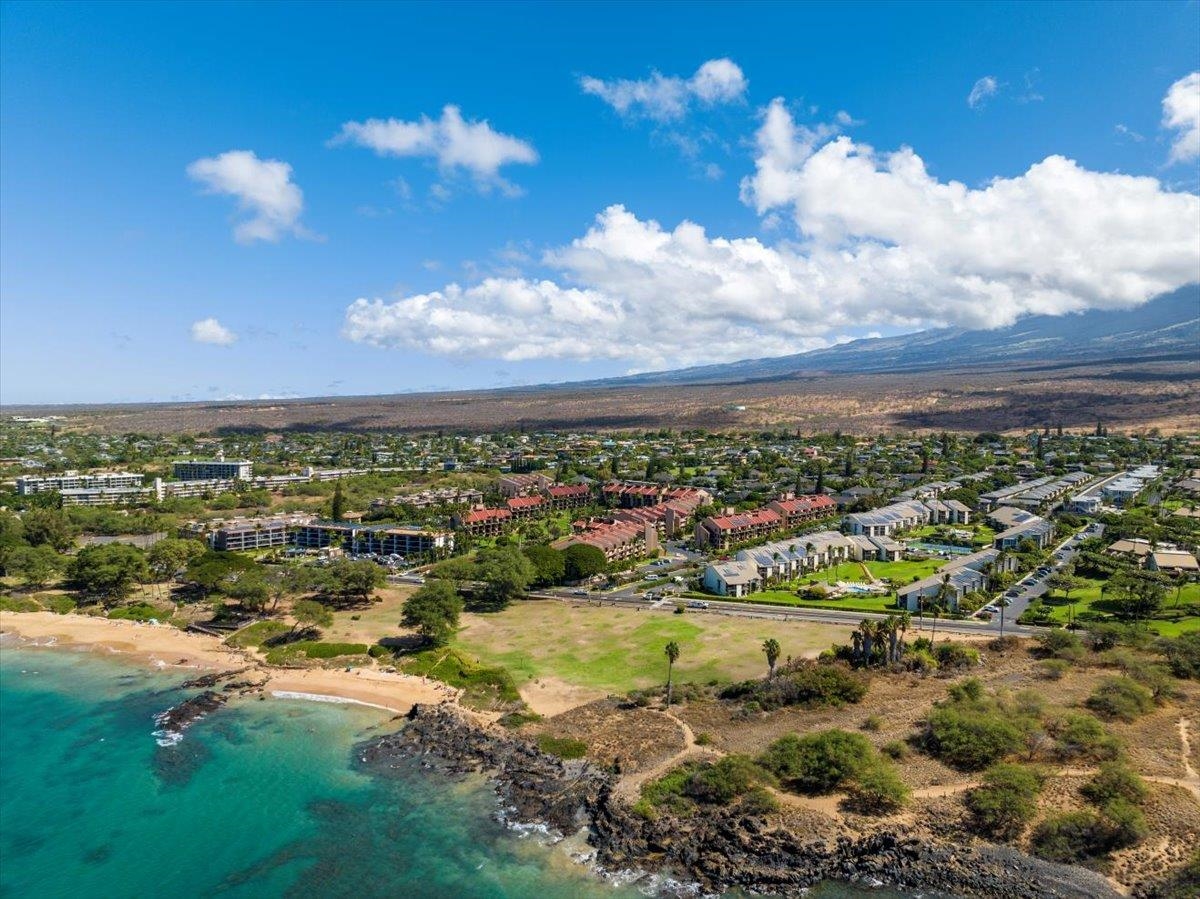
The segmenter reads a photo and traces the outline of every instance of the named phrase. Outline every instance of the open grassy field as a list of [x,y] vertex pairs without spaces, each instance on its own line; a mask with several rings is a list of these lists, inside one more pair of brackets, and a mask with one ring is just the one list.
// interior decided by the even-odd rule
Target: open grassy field
[[487,664],[505,666],[520,685],[538,678],[549,677],[580,686],[615,692],[652,686],[666,680],[665,644],[674,639],[682,650],[675,672],[681,681],[732,681],[762,675],[766,668],[761,643],[770,636],[781,642],[784,656],[814,654],[836,641],[848,640],[848,628],[807,623],[740,619],[707,614],[677,615],[612,607],[601,608],[533,600],[517,602],[501,614],[467,614],[454,644]]

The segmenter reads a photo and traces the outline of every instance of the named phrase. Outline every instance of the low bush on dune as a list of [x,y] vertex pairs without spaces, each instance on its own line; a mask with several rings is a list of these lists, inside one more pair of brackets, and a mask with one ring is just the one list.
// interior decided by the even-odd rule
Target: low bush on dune
[[758,759],[758,763],[776,777],[786,789],[809,795],[824,795],[840,789],[847,791],[846,808],[864,814],[887,813],[905,805],[911,792],[899,777],[890,761],[879,755],[869,741],[860,734],[837,729],[831,729],[804,735],[788,734],[774,741]]
[[144,601],[110,610],[107,617],[113,620],[129,620],[145,622],[153,620],[164,620],[170,617],[169,613]]
[[272,648],[267,652],[266,659],[268,664],[283,665],[308,660],[325,660],[347,656],[366,655],[369,647],[365,644],[351,643],[326,643],[315,641],[300,641]]
[[866,677],[838,664],[820,664],[809,661],[802,661],[783,666],[775,676],[764,680],[746,681],[726,687],[720,695],[724,699],[754,702],[763,710],[767,711],[788,706],[816,707],[827,706],[837,707],[858,702],[865,696],[869,685]]
[[1113,761],[1101,766],[1099,772],[1086,784],[1081,789],[1081,793],[1092,802],[1099,806],[1103,806],[1115,800],[1121,800],[1139,806],[1149,794],[1149,790],[1144,780],[1123,762]]
[[41,604],[29,597],[0,596],[0,611],[17,612],[34,612],[43,610]]
[[1108,732],[1101,721],[1091,714],[1080,712],[1069,712],[1047,722],[1047,731],[1054,739],[1054,752],[1060,758],[1066,760],[1083,759],[1093,761],[1102,761],[1115,758],[1120,753],[1120,741]]
[[536,741],[537,745],[542,751],[563,759],[579,759],[585,756],[588,748],[587,743],[581,740],[563,737],[558,737],[548,734],[542,734],[537,737]]
[[400,666],[406,673],[426,676],[464,690],[464,699],[468,704],[478,707],[522,702],[520,694],[510,673],[505,668],[484,666],[467,654],[453,648],[440,648],[422,651],[402,658]]
[[1022,747],[1036,724],[1035,718],[1010,700],[994,695],[986,695],[978,679],[972,678],[950,687],[950,699],[935,704],[928,715],[921,740],[927,752],[954,767],[966,771],[981,770],[1015,752]]
[[983,784],[967,793],[966,804],[978,826],[988,835],[1002,839],[1010,839],[1019,835],[1037,811],[1037,800],[1045,781],[1039,771],[1021,765],[1000,763],[991,767],[983,774]]
[[1150,689],[1129,677],[1111,677],[1104,680],[1088,698],[1085,703],[1087,707],[1102,717],[1131,722],[1152,710],[1154,706],[1154,695]]
[[665,811],[679,815],[691,814],[703,806],[727,806],[735,804],[746,813],[761,813],[775,810],[778,805],[768,789],[775,781],[772,775],[747,755],[728,755],[715,762],[692,762],[679,766],[660,778],[643,785],[641,799],[634,805],[634,810],[645,817],[654,818]]
[[1159,648],[1166,658],[1171,671],[1174,676],[1180,678],[1200,679],[1200,631],[1160,641]]

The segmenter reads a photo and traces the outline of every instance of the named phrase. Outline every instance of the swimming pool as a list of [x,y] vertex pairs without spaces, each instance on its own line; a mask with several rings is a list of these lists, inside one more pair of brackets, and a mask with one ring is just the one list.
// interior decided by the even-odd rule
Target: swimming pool
[[910,541],[906,543],[907,548],[920,550],[926,552],[947,555],[968,555],[975,551],[972,548],[948,544],[931,543],[922,541]]

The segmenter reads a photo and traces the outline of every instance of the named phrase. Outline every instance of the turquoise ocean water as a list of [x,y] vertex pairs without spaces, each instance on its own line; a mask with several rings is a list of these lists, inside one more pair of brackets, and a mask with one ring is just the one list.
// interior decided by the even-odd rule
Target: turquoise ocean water
[[[378,711],[352,706],[276,699],[231,706],[194,725],[177,745],[163,748],[153,739],[153,716],[188,695],[171,687],[180,681],[89,653],[4,647],[0,652],[0,897],[96,896],[100,897],[201,896],[258,897],[512,897],[516,899],[641,896],[638,887],[601,880],[570,860],[570,851],[506,829],[494,821],[495,797],[479,784],[454,783],[425,771],[382,781],[355,772],[351,747],[389,725]],[[822,898],[865,895],[836,886],[816,891]]]

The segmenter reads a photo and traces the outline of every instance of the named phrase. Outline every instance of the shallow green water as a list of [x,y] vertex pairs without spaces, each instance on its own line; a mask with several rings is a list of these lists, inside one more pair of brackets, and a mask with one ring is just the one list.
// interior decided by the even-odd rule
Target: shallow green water
[[0,892],[7,896],[289,896],[375,896],[552,897],[637,895],[592,878],[570,862],[565,851],[517,837],[491,820],[494,801],[487,791],[421,775],[379,782],[351,770],[351,746],[374,733],[382,717],[372,710],[313,702],[271,700],[227,709],[197,723],[175,747],[155,745],[153,716],[186,695],[164,689],[170,680],[86,654],[4,648],[0,656]]
[[[352,768],[352,746],[387,726],[377,711],[346,705],[274,700],[231,706],[194,725],[176,746],[156,745],[153,717],[185,696],[168,676],[131,668],[93,654],[4,647],[0,661],[0,895],[16,897],[101,896],[511,897],[515,899],[628,898],[650,891],[650,884],[618,885],[601,880],[570,860],[569,849],[515,834],[493,821],[495,797],[479,785],[453,783],[425,772],[379,781]],[[829,884],[814,893],[824,899],[868,895]]]

